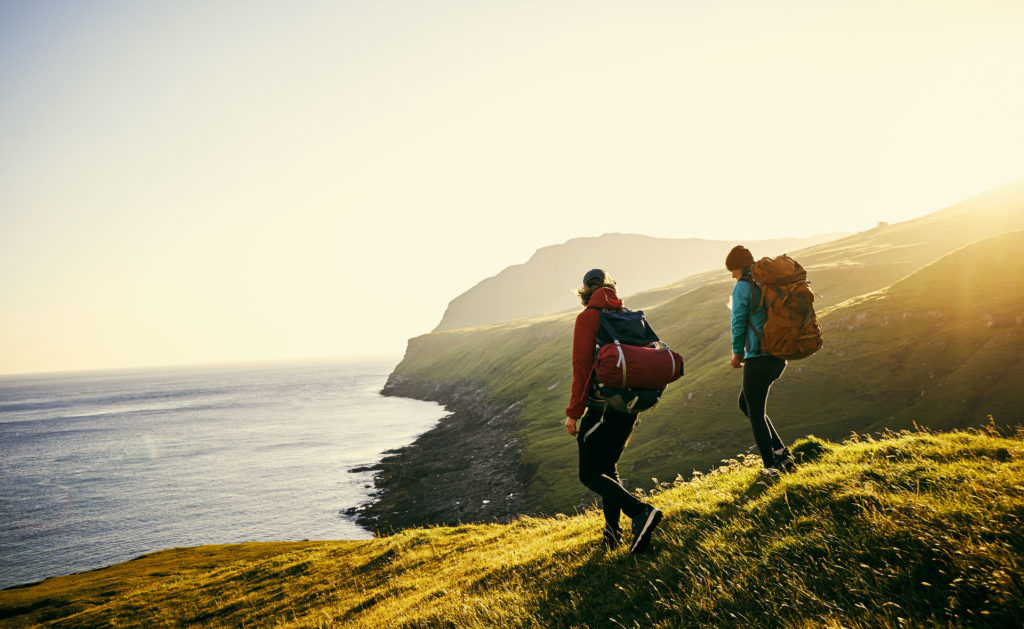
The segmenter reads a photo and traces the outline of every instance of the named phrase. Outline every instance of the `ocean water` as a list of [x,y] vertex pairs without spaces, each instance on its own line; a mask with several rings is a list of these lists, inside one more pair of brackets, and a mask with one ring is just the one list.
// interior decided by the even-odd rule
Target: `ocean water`
[[173,547],[250,541],[371,538],[343,512],[369,500],[373,475],[349,470],[377,462],[384,451],[406,445],[445,415],[442,407],[433,403],[378,395],[395,360],[259,364],[32,376],[0,377],[0,588],[119,563],[152,551]]

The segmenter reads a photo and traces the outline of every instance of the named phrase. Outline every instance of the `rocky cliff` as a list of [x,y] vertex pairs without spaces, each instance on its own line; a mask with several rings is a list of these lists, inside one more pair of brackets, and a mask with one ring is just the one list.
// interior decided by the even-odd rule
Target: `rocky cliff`
[[380,533],[416,526],[509,520],[523,512],[524,488],[519,476],[522,445],[517,433],[516,421],[521,404],[496,401],[478,386],[466,381],[435,384],[392,373],[381,394],[433,401],[443,404],[450,414],[408,446],[389,452],[381,462],[369,469],[375,473],[376,494],[373,501],[349,512],[356,517],[360,525]]

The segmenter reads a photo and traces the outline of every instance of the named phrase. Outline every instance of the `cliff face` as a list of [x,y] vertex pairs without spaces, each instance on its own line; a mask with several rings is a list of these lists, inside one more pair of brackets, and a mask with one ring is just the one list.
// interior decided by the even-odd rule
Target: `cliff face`
[[373,502],[350,511],[360,525],[379,533],[416,526],[511,520],[524,511],[524,488],[519,476],[522,448],[516,425],[521,403],[503,403],[495,400],[479,386],[464,380],[436,384],[393,372],[381,394],[433,401],[443,404],[450,413],[433,428],[419,437],[409,446],[392,451],[378,464],[368,469],[375,471],[376,495]]

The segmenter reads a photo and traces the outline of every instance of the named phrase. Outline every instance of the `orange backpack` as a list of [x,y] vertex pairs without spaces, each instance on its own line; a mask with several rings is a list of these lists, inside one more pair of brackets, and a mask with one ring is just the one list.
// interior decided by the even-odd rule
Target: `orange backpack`
[[761,305],[765,308],[767,317],[762,334],[754,330],[758,337],[761,351],[783,359],[792,360],[805,358],[820,349],[823,344],[822,330],[818,324],[813,306],[813,294],[809,287],[806,272],[802,266],[786,254],[773,258],[764,257],[753,264],[752,271],[753,280],[761,289]]

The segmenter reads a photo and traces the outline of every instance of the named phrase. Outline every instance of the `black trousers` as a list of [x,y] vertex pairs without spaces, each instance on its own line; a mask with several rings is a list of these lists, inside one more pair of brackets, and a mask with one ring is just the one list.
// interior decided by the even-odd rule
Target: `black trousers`
[[615,530],[619,529],[620,513],[624,513],[632,519],[641,513],[645,505],[622,486],[617,471],[617,463],[631,435],[638,415],[623,413],[606,408],[589,408],[581,420],[578,429],[577,441],[579,449],[579,478],[584,485],[601,496],[606,525]]
[[772,356],[746,358],[743,369],[743,387],[739,396],[739,408],[750,420],[755,440],[766,468],[775,464],[776,458],[775,451],[787,449],[765,411],[767,399],[771,386],[782,374],[786,366],[786,361]]

